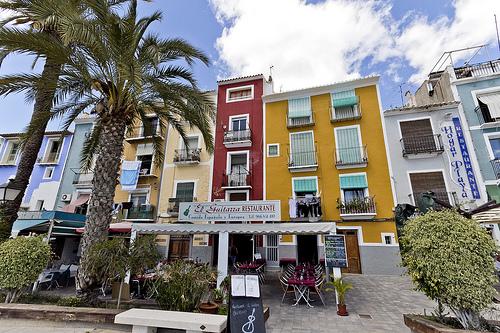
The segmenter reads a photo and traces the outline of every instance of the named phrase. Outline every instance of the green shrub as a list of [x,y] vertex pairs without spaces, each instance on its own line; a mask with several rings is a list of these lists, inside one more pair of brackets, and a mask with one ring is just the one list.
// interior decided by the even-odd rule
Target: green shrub
[[497,281],[494,271],[494,256],[496,249],[495,243],[485,230],[475,221],[463,217],[454,211],[448,210],[437,212],[432,210],[424,215],[409,220],[404,228],[401,240],[403,263],[418,290],[422,291],[430,298],[450,308],[465,329],[479,329],[479,312],[487,308],[491,303],[495,291],[492,285]]
[[38,277],[46,267],[51,257],[51,247],[43,241],[41,237],[18,237],[14,239],[6,241],[0,244],[0,288],[6,292],[6,297],[5,302],[8,303],[16,302],[23,290],[36,281]]
[[75,307],[79,307],[86,306],[85,300],[82,298],[74,296],[69,296],[71,297],[63,297],[58,300],[57,303],[58,306]]
[[154,288],[155,292],[153,295],[161,309],[166,310],[175,311],[192,312],[197,309],[203,297],[208,294],[211,286],[215,284],[217,277],[217,272],[212,268],[206,265],[199,265],[192,263],[179,260],[169,264],[165,265],[158,271],[159,277],[154,283]]

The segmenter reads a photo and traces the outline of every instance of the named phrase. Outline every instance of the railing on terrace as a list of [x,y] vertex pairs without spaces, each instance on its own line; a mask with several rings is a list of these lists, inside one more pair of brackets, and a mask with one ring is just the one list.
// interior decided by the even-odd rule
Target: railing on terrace
[[151,205],[143,205],[139,206],[133,206],[129,209],[128,210],[127,219],[134,220],[154,220],[155,218],[155,207]]
[[173,197],[175,198],[169,198],[168,202],[167,211],[168,214],[174,216],[178,215],[179,211],[179,207],[181,202],[192,202],[196,201],[196,198],[189,200],[183,198],[179,198]]
[[194,149],[176,149],[174,152],[174,163],[196,163],[200,162],[200,158],[201,148],[198,148]]
[[415,154],[430,153],[443,152],[444,148],[440,134],[435,134],[431,135],[411,136],[404,137],[400,140],[402,147],[402,152],[403,156]]
[[366,164],[368,161],[366,145],[364,146],[354,147],[335,149],[335,165],[340,166],[352,165],[361,164]]
[[126,136],[126,138],[130,139],[139,138],[149,138],[160,135],[160,131],[157,127],[147,126],[137,126],[139,127],[134,127],[130,129]]
[[224,174],[222,187],[242,187],[251,186],[251,180],[250,173],[248,172],[233,172],[228,174]]
[[226,131],[224,134],[224,143],[232,143],[244,141],[250,141],[251,139],[251,132],[250,128],[245,130],[231,131]]
[[93,176],[93,172],[89,171],[84,171],[80,169],[76,169],[72,168],[71,171],[74,172],[73,182],[73,185],[90,185],[92,184]]
[[303,167],[310,166],[315,166],[317,165],[317,161],[316,150],[310,150],[312,151],[293,152],[289,153],[289,160],[288,164],[289,168]]
[[311,126],[315,124],[313,113],[311,111],[311,115],[306,117],[289,117],[287,113],[287,127],[290,128],[302,127],[307,126]]
[[492,166],[495,176],[497,180],[500,179],[500,159],[497,158],[490,161],[490,162]]
[[478,118],[480,126],[486,123],[490,123],[495,122],[500,120],[492,117],[490,112],[487,106],[477,106],[474,110]]
[[375,201],[373,197],[367,197],[363,198],[356,198],[345,201],[339,200],[339,207],[341,215],[357,215],[355,214],[364,215],[371,215],[376,214],[376,206]]
[[331,122],[335,122],[353,120],[360,119],[362,116],[360,103],[356,105],[341,107],[334,108],[333,106],[330,106],[330,118]]
[[457,79],[467,78],[472,77],[479,77],[488,75],[496,73],[500,73],[500,59],[488,61],[476,64],[470,65],[454,68],[455,75]]

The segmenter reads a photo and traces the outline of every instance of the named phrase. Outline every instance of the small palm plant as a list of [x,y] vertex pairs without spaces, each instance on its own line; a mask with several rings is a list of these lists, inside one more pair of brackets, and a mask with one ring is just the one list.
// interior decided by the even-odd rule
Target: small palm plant
[[[346,311],[345,297],[346,293],[353,288],[353,285],[349,283],[345,282],[344,282],[342,278],[339,278],[335,279],[332,274],[331,278],[332,276],[333,281],[327,283],[327,285],[332,286],[333,286],[334,289],[336,293],[338,301],[337,307],[338,309],[337,314],[341,316],[347,316],[348,314],[347,309]],[[332,288],[328,288],[325,290],[330,291],[334,290]]]

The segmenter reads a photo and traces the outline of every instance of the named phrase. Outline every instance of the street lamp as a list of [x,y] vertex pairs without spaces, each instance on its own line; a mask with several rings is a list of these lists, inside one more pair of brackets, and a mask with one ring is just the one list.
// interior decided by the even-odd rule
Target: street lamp
[[22,190],[22,187],[14,183],[10,180],[8,182],[0,185],[0,203],[5,203],[11,201],[13,201],[18,197]]

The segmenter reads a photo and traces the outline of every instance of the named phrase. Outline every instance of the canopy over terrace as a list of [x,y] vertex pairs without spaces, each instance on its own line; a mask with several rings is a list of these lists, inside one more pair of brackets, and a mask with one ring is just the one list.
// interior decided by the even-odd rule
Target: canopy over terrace
[[132,233],[131,238],[135,239],[138,234],[158,234],[162,235],[179,234],[219,234],[218,263],[219,276],[218,277],[218,286],[227,275],[228,269],[228,260],[229,234],[252,234],[259,235],[282,234],[310,234],[314,235],[321,234],[336,234],[336,224],[332,222],[306,223],[284,223],[278,222],[276,223],[263,223],[253,224],[249,223],[243,224],[226,223],[208,224],[152,224],[136,223],[132,224]]

